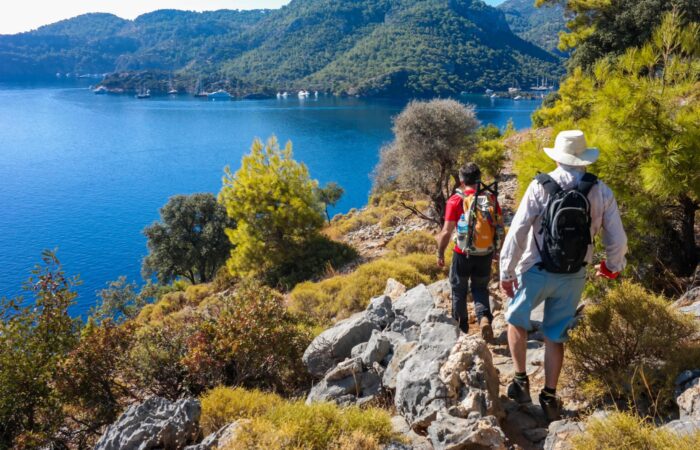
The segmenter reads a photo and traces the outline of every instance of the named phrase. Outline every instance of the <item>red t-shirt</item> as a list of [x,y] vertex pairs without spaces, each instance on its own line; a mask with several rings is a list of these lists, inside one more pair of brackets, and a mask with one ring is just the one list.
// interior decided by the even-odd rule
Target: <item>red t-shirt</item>
[[[460,217],[464,213],[463,206],[463,198],[458,194],[453,194],[448,200],[446,204],[445,219],[446,222],[458,222]],[[471,188],[467,188],[462,192],[466,195],[470,195],[475,193],[475,189]],[[463,254],[463,253],[456,244],[454,250],[456,253]],[[502,214],[500,206],[498,204],[497,209],[498,215]]]
[[[458,222],[460,217],[464,213],[463,206],[463,201],[462,197],[458,194],[453,194],[448,200],[446,204],[445,219],[446,222]],[[467,188],[463,191],[465,195],[470,195],[475,193],[475,190],[471,188]],[[462,252],[456,244],[454,250],[456,253],[463,254],[463,250]]]

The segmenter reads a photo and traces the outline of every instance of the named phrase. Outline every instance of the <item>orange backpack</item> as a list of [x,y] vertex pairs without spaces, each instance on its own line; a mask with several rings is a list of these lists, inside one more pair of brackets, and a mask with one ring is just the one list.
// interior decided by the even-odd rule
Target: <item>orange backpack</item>
[[455,240],[458,247],[465,255],[486,255],[498,250],[504,234],[503,220],[499,211],[497,196],[497,183],[484,187],[480,182],[476,191],[471,194],[466,194],[458,188],[457,193],[462,198],[464,213],[457,225],[457,232]]

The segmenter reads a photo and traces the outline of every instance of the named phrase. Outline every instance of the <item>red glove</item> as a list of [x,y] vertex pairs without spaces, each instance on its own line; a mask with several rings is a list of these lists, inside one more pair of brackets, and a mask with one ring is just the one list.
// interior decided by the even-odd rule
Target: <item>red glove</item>
[[596,275],[607,278],[613,280],[617,279],[619,277],[620,273],[621,272],[612,272],[607,268],[605,259],[603,260],[599,266],[596,268],[598,269]]

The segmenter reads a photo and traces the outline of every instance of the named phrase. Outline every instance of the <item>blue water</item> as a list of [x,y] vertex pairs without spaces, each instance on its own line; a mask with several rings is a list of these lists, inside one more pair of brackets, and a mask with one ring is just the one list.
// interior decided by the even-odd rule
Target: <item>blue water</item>
[[[142,229],[158,218],[158,209],[173,195],[206,191],[219,192],[224,165],[236,170],[255,137],[277,136],[281,142],[293,141],[295,158],[308,165],[311,175],[322,183],[336,180],[347,192],[333,212],[342,212],[365,205],[371,185],[369,174],[377,162],[380,147],[391,140],[391,118],[399,112],[406,102],[335,98],[213,102],[183,97],[140,100],[124,96],[96,96],[84,87],[65,85],[37,86],[0,84],[0,296],[13,297],[22,294],[22,284],[44,249],[56,249],[67,274],[80,276],[79,297],[72,313],[81,314],[96,303],[96,292],[121,275],[140,283],[140,266],[147,249]],[[529,127],[531,114],[539,102],[496,99],[474,96],[464,99],[475,104],[480,120],[503,127],[511,116],[517,128]]]

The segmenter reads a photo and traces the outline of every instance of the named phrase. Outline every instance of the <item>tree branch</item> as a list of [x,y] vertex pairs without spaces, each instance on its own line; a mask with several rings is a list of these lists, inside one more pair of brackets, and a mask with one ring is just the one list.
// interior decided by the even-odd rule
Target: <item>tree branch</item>
[[408,210],[413,214],[424,220],[440,225],[440,223],[439,219],[433,218],[428,216],[421,212],[413,206],[408,204],[403,201],[400,203],[402,207]]

